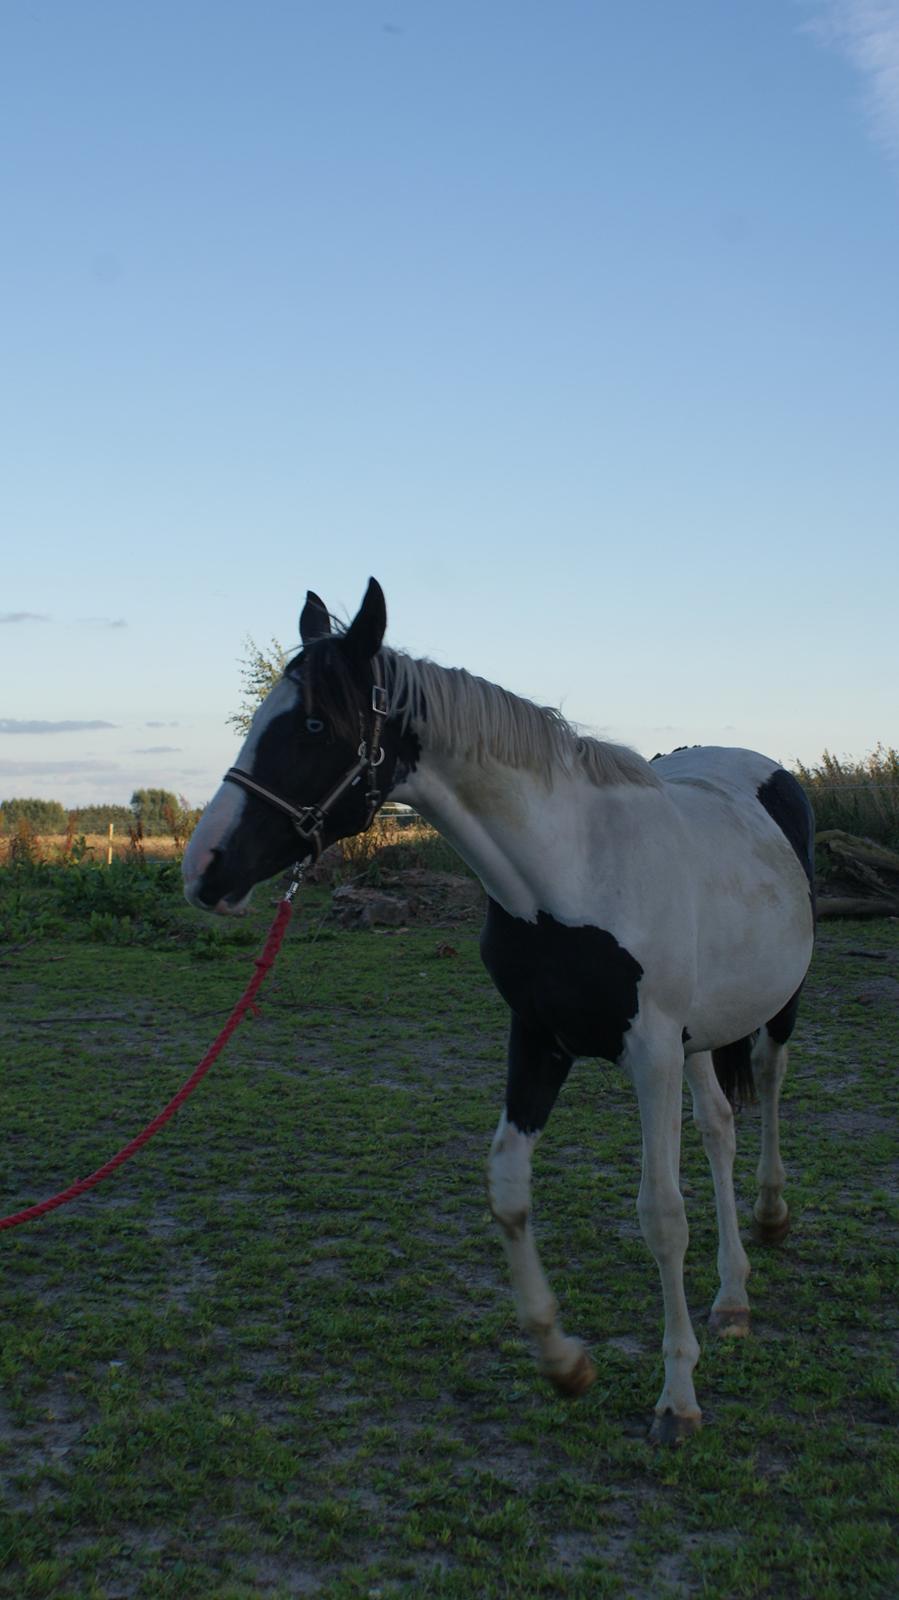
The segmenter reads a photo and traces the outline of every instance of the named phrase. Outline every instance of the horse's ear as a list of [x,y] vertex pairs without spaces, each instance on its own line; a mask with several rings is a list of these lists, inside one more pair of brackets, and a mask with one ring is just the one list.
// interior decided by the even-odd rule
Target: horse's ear
[[371,577],[359,611],[345,634],[345,644],[357,659],[367,661],[374,657],[380,648],[386,628],[387,618],[385,598],[381,587],[375,578]]
[[299,625],[302,643],[306,645],[316,639],[330,634],[331,630],[330,618],[326,606],[317,594],[309,590],[300,616]]

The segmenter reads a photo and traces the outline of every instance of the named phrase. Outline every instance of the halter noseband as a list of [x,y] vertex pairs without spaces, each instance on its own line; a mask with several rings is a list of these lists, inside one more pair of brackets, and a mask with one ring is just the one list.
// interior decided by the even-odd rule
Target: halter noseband
[[371,695],[372,722],[370,740],[366,741],[364,724],[360,713],[361,740],[358,749],[358,760],[338,781],[336,785],[316,804],[299,807],[260,784],[240,768],[232,767],[225,773],[223,781],[233,781],[246,790],[257,795],[289,816],[298,835],[312,849],[314,862],[318,860],[323,850],[322,834],[328,814],[340,798],[363,774],[367,774],[368,784],[365,797],[367,813],[361,832],[370,827],[382,799],[375,777],[375,770],[383,763],[385,753],[381,743],[383,724],[389,712],[386,689],[380,679],[378,657],[371,660],[374,680]]

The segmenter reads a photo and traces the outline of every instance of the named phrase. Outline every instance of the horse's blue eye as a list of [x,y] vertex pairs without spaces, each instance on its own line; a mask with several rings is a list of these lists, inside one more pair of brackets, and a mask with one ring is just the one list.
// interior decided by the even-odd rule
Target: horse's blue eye
[[325,724],[319,719],[311,717],[306,719],[306,730],[312,734],[318,734],[322,732]]

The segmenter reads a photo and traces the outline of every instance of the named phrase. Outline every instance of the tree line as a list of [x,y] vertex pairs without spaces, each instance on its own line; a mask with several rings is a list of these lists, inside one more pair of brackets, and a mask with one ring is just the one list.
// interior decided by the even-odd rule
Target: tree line
[[23,824],[37,834],[66,834],[70,829],[80,834],[106,833],[111,822],[119,833],[127,833],[134,829],[146,837],[174,836],[185,839],[193,829],[202,808],[191,808],[183,797],[161,788],[142,788],[134,792],[129,806],[110,804],[87,805],[68,810],[59,801],[28,797],[8,799],[0,803],[0,832],[11,833]]

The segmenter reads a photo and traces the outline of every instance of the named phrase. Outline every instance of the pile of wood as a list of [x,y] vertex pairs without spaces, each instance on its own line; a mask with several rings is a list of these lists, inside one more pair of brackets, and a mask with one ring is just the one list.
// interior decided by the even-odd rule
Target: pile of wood
[[836,828],[817,834],[816,843],[821,867],[817,887],[817,908],[819,917],[835,916],[862,917],[899,916],[899,853],[867,839],[854,836]]

